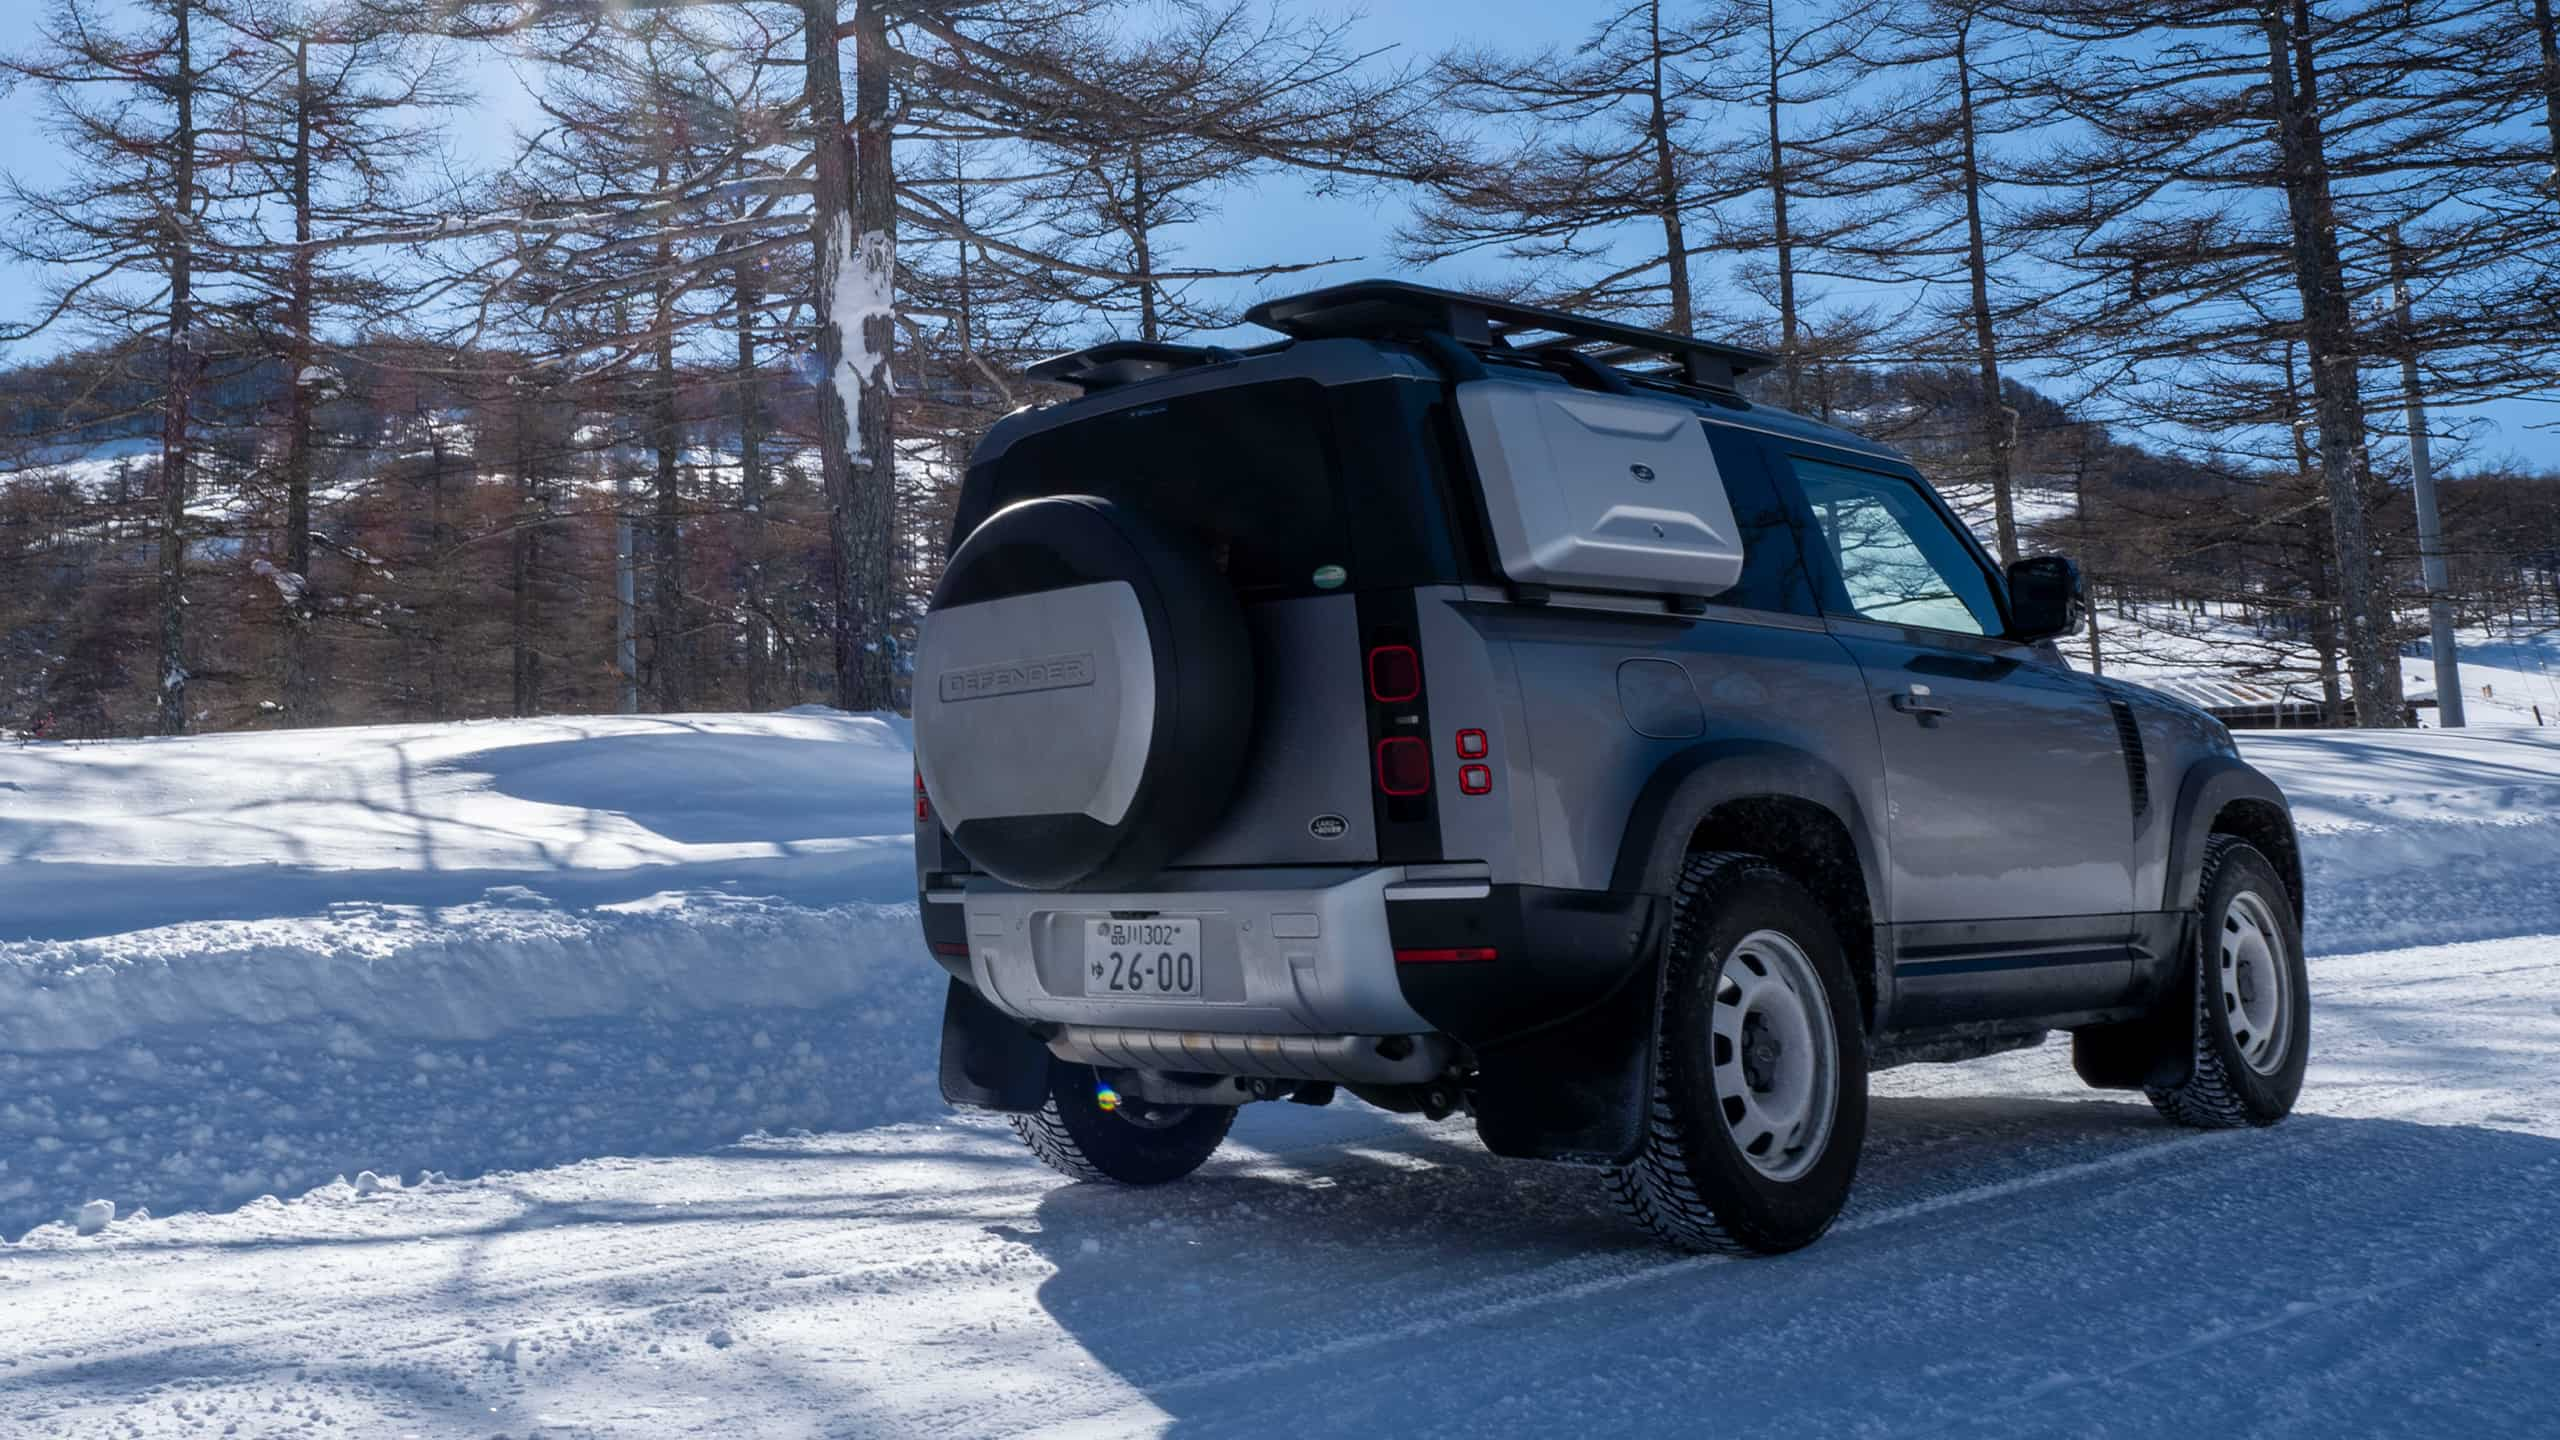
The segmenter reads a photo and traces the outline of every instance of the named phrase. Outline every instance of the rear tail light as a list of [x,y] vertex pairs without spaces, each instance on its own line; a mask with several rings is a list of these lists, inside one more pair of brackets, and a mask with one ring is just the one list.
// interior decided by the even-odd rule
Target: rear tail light
[[914,809],[915,819],[919,822],[930,820],[931,810],[919,768],[914,773]]
[[1380,791],[1391,797],[1406,797],[1424,795],[1430,787],[1431,771],[1429,749],[1419,737],[1399,736],[1379,741],[1375,751],[1376,782]]
[[1417,651],[1410,645],[1391,644],[1376,646],[1369,651],[1367,663],[1369,687],[1372,698],[1381,703],[1394,704],[1412,701],[1420,695],[1422,687],[1421,668]]
[[1490,794],[1492,789],[1492,772],[1488,766],[1480,764],[1469,764],[1460,766],[1459,777],[1460,790],[1463,794],[1474,796]]

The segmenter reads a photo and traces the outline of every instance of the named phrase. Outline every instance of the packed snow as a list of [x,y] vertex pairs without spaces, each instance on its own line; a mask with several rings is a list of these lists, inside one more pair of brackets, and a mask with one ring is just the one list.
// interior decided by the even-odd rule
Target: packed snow
[[2559,730],[2244,736],[2297,804],[2309,871],[2316,1055],[2299,1116],[2273,1131],[2195,1135],[2072,1078],[2065,1047],[1884,1075],[1854,1208],[1822,1245],[1775,1262],[1682,1259],[1650,1246],[1607,1214],[1586,1171],[1494,1162],[1465,1129],[1362,1108],[1249,1107],[1228,1150],[1190,1183],[1143,1193],[1063,1184],[994,1122],[944,1113],[931,1082],[941,971],[920,953],[908,891],[910,760],[896,721],[816,713],[510,722],[0,749],[0,1232],[0,1435],[1059,1434],[1801,1430],[1810,1433],[2555,1433],[2560,1261],[2545,1233],[2560,1172]]

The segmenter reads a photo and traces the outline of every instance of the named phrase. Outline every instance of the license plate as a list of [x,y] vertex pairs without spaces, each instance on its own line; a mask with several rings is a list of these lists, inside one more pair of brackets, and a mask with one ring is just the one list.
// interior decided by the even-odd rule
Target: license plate
[[1197,919],[1098,919],[1086,923],[1085,936],[1084,992],[1088,997],[1193,999],[1202,996],[1200,943],[1201,925]]

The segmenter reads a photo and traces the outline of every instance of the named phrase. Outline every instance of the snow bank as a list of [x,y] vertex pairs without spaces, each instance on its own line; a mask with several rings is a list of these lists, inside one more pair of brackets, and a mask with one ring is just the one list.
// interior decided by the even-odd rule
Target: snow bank
[[2304,850],[2308,948],[2318,954],[2560,931],[2560,744],[2560,728],[2505,727],[2446,731],[2249,733],[2240,739],[2245,756],[2276,779],[2292,803]]
[[297,1192],[341,1172],[483,1169],[722,1143],[747,1130],[872,1124],[938,1107],[930,1069],[942,972],[922,957],[911,897],[911,754],[905,721],[812,709],[776,715],[587,718],[365,728],[0,749],[0,1233],[22,1228],[98,1194],[161,1211]]
[[897,900],[909,892],[911,758],[903,721],[806,711],[754,716],[597,717],[248,733],[170,740],[0,748],[0,942],[126,935],[164,924],[326,915],[337,902],[438,907],[476,902],[500,885],[564,905],[594,905],[680,889],[738,889],[813,904]]

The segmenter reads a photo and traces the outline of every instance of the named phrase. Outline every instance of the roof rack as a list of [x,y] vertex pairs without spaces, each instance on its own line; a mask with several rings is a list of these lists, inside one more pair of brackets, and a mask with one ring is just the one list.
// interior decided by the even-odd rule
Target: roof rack
[[1627,371],[1636,376],[1732,392],[1741,378],[1776,364],[1776,357],[1765,352],[1405,282],[1367,279],[1264,302],[1245,313],[1248,321],[1299,339],[1341,336],[1380,337],[1414,334],[1445,334],[1462,343],[1542,359],[1573,355],[1579,364],[1615,369],[1634,363],[1659,362],[1664,368]]
[[1230,349],[1130,340],[1109,342],[1043,359],[1024,371],[1032,379],[1076,386],[1087,394],[1158,378],[1180,370],[1237,359],[1239,353]]

